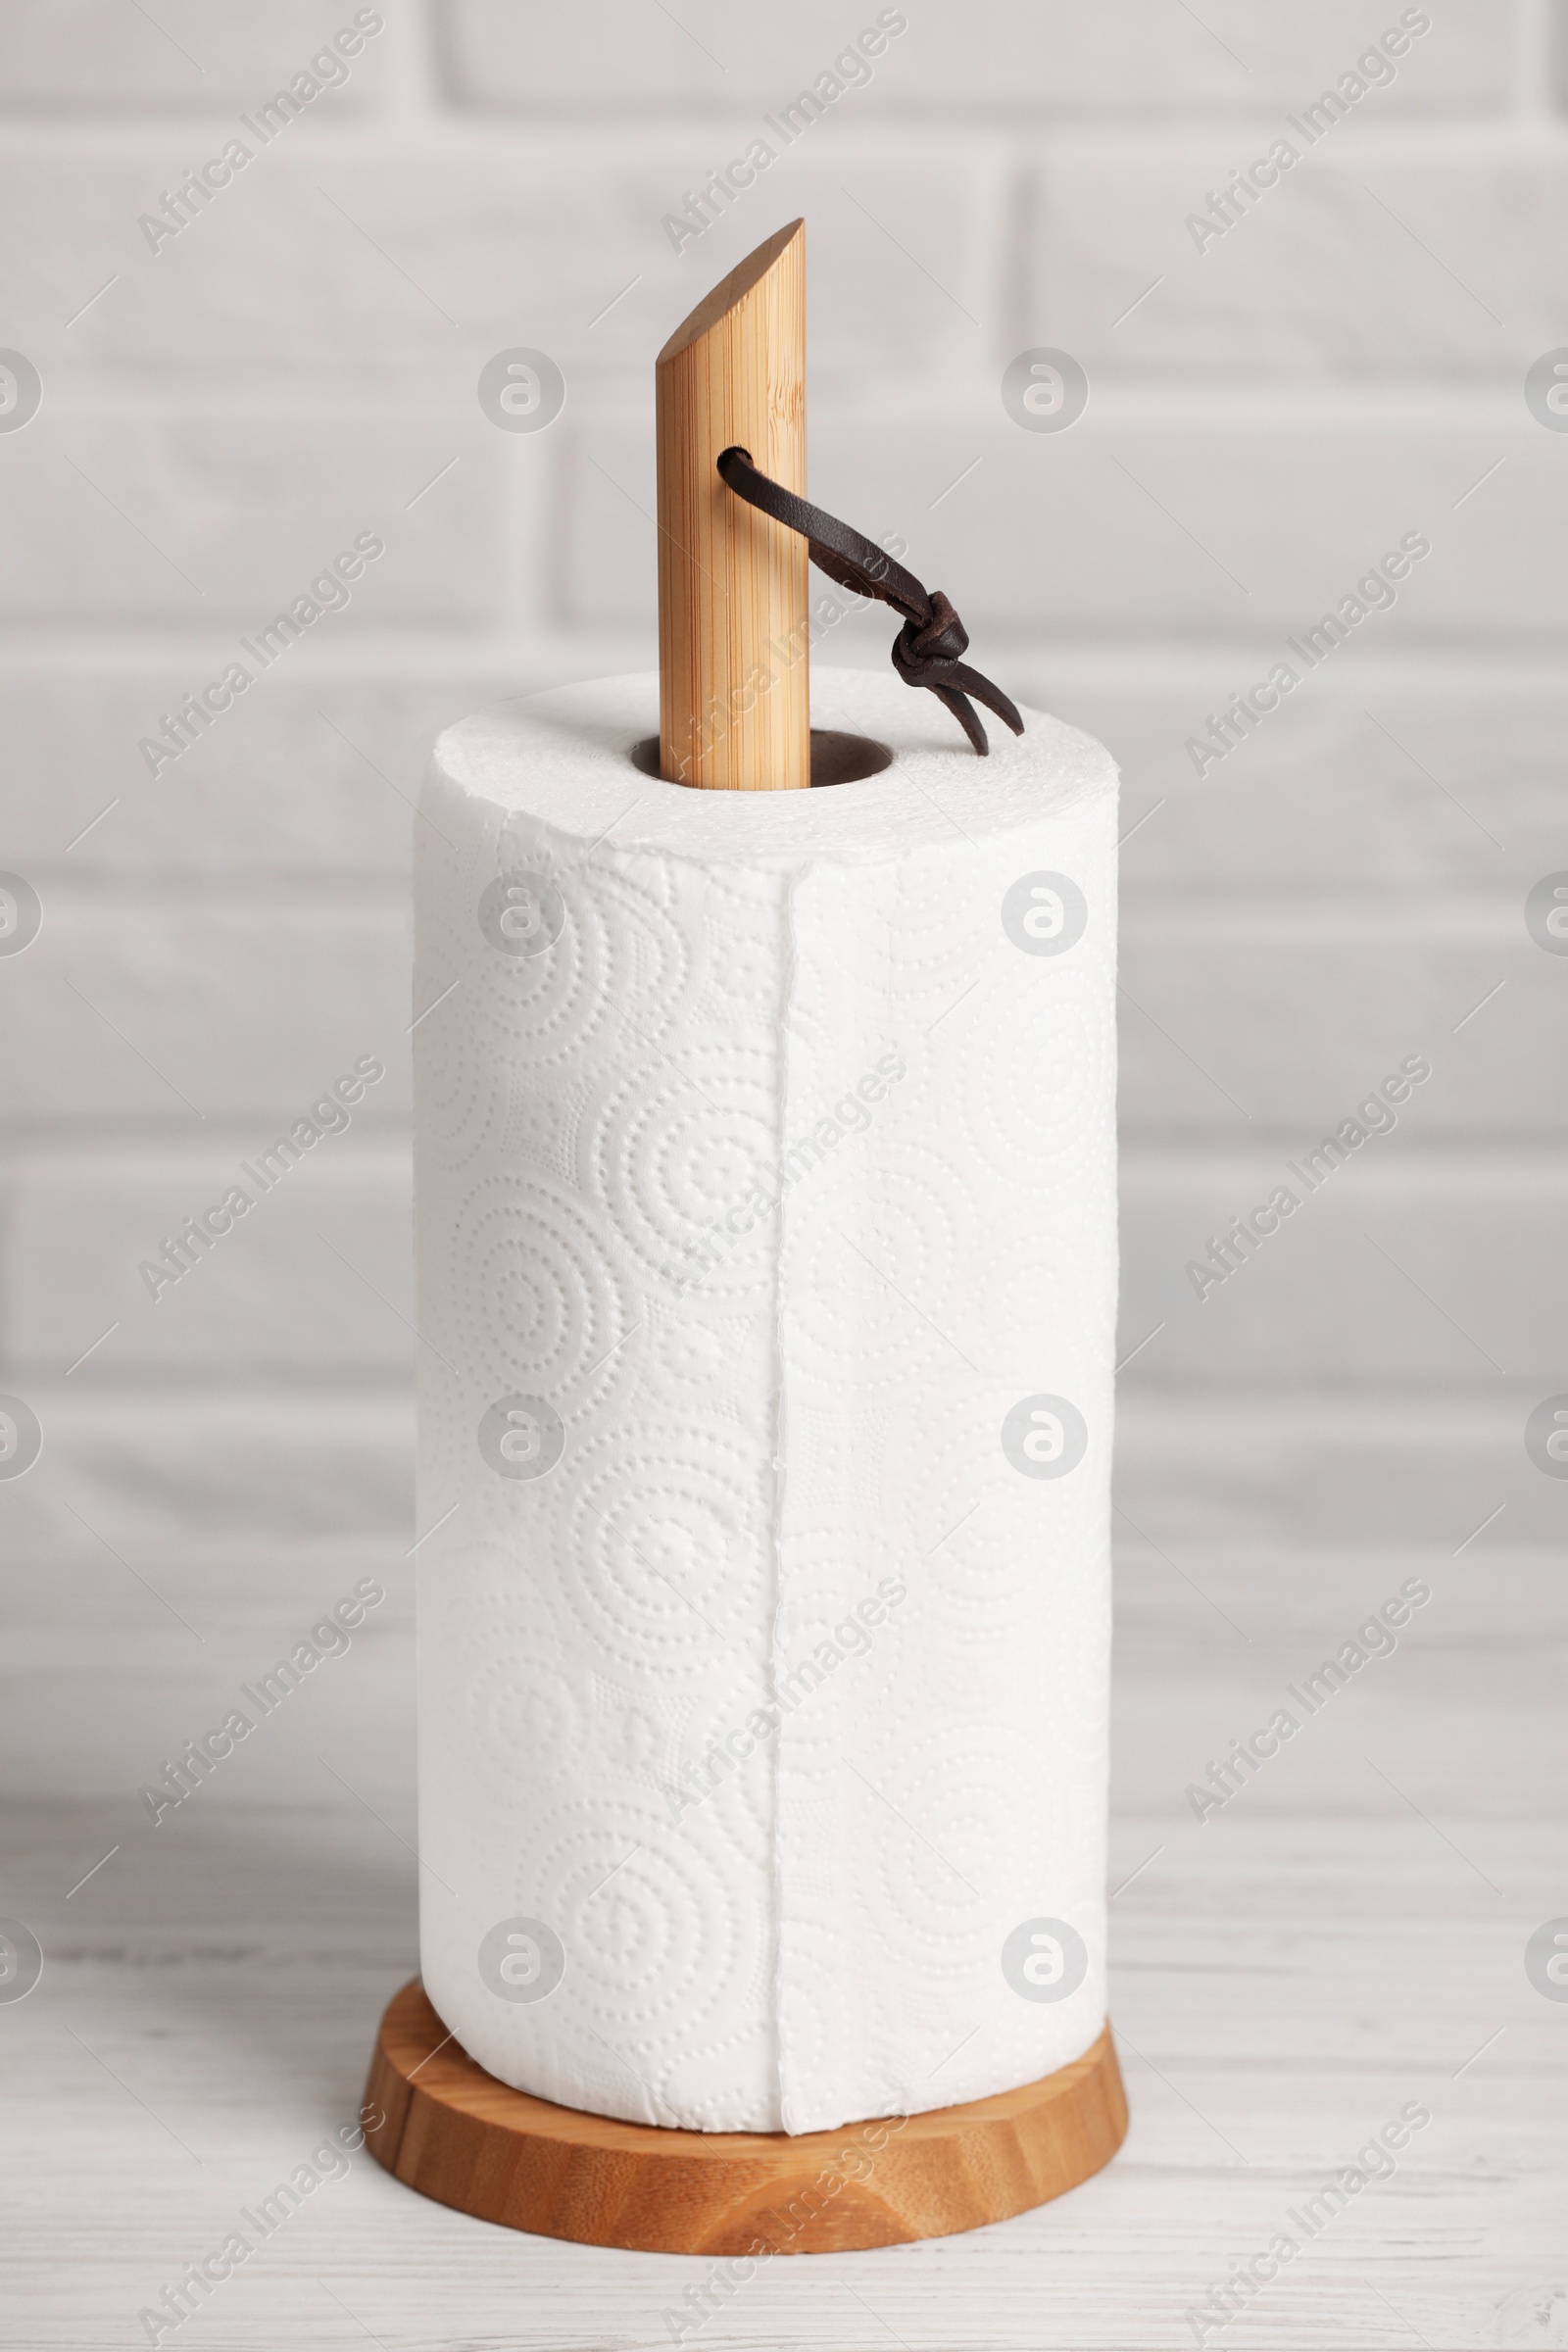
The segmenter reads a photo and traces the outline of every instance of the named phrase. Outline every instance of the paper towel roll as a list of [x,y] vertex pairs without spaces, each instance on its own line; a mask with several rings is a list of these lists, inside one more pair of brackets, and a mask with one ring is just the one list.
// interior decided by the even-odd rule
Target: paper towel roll
[[629,749],[658,730],[657,678],[616,678],[494,707],[438,741],[419,826],[415,1006],[419,1425],[418,1555],[421,1953],[428,1995],[463,2046],[500,2080],[564,2104],[650,2124],[796,2132],[962,2101],[1033,2081],[1085,2052],[1103,2022],[1110,1446],[1115,1276],[1114,1052],[1115,768],[1099,744],[1039,712],[979,762],[934,702],[890,675],[822,671],[812,679],[814,722],[881,740],[897,760],[866,780],[793,794],[698,793],[638,772]]

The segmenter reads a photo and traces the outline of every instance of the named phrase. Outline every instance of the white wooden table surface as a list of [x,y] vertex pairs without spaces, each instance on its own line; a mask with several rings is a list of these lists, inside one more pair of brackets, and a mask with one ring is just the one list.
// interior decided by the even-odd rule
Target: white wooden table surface
[[[689,2341],[709,2348],[1062,2347],[1136,2352],[1198,2341],[1187,2310],[1294,2223],[1287,2219],[1410,2100],[1431,2111],[1391,2176],[1366,2187],[1208,2344],[1266,2348],[1568,2345],[1568,2010],[1526,1981],[1526,1936],[1567,1908],[1561,1574],[1508,1555],[1488,1533],[1455,1556],[1167,1561],[1130,1532],[1119,1567],[1114,1876],[1112,2002],[1134,2120],[1125,2148],[1105,2173],[1054,2206],[971,2235],[881,2252],[771,2263]],[[7,1814],[0,1912],[30,1924],[47,1953],[38,1988],[0,2010],[6,2233],[0,2341],[23,2352],[147,2343],[139,2313],[357,2109],[378,2012],[416,1963],[411,1641],[405,1567],[385,1609],[180,1810],[153,1829],[135,1789],[360,1574],[363,1563],[136,1564],[161,1599],[111,1556],[28,1575],[6,1662]],[[668,2319],[705,2263],[585,2249],[485,2226],[416,2198],[359,2154],[165,2342],[194,2352],[280,2347],[653,2347],[676,2340]],[[1182,1790],[1412,1573],[1431,1581],[1432,1604],[1231,1803],[1200,1826]]]

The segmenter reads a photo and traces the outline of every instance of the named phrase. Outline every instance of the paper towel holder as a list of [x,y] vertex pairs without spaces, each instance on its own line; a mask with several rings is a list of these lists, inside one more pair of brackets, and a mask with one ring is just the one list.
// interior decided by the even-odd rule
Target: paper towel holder
[[[380,2113],[365,2143],[388,2173],[429,2198],[503,2227],[594,2245],[727,2258],[733,2286],[773,2254],[848,2251],[951,2234],[1009,2218],[1060,2195],[1104,2167],[1126,2136],[1128,2112],[1108,2021],[1084,2054],[1034,2082],[969,2102],[803,2133],[710,2132],[632,2123],[559,2106],[500,2082],[466,2054],[415,1978],[394,1996],[383,2016],[361,2113]],[[626,746],[633,765],[674,783],[739,794],[853,782],[893,764],[892,751],[867,737],[809,727],[807,547],[798,534],[733,496],[715,470],[718,453],[742,446],[773,483],[805,496],[805,221],[795,220],[755,250],[698,305],[662,350],[658,366],[661,735]],[[745,691],[759,667],[771,678],[765,693]]]

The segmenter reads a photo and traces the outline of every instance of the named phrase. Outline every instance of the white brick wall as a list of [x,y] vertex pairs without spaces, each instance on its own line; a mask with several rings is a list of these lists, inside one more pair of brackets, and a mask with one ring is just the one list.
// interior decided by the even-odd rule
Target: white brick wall
[[[1560,1223],[1568,966],[1526,936],[1524,895],[1568,858],[1562,781],[1568,443],[1527,413],[1524,370],[1567,334],[1559,27],[1546,0],[1433,0],[1430,27],[1248,213],[1200,252],[1186,220],[1400,19],[1397,0],[907,2],[907,27],[722,220],[677,255],[661,220],[880,12],[731,0],[381,0],[385,28],[177,234],[153,252],[137,220],[355,18],[349,0],[162,0],[154,16],[112,0],[0,4],[0,198],[8,224],[0,337],[42,372],[42,412],[0,443],[2,866],[27,875],[46,908],[40,939],[0,965],[0,1375],[45,1421],[45,1460],[0,1495],[5,1534],[45,1557],[408,1547],[408,805],[436,727],[493,695],[653,662],[652,354],[703,289],[794,212],[809,221],[811,481],[819,498],[879,532],[894,526],[965,612],[983,667],[1105,739],[1125,772],[1124,1342],[1121,1480],[1130,1519],[1178,1559],[1220,1548],[1271,1575],[1349,1546],[1448,1551],[1501,1502],[1485,1557],[1560,1544],[1568,1494],[1525,1459],[1525,1413],[1568,1380]],[[136,1262],[359,1054],[388,1065],[354,1121],[156,1306]],[[1182,1265],[1405,1054],[1435,1065],[1399,1122],[1201,1305]],[[1248,744],[1199,779],[1183,741],[1408,530],[1433,554]],[[137,741],[361,530],[387,549],[333,612],[155,781]],[[496,433],[474,399],[483,361],[514,342],[552,352],[569,384],[564,416],[538,438]],[[1005,363],[1036,342],[1072,350],[1092,379],[1088,415],[1063,436],[1020,433],[998,398]],[[889,628],[854,623],[823,658],[881,662]]]

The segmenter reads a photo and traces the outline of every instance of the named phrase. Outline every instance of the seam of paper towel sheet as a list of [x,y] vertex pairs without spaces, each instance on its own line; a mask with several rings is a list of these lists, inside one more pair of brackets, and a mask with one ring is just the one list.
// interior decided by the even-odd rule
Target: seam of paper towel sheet
[[[789,1357],[785,1314],[783,1249],[772,1259],[771,1282],[774,1397],[773,1401],[774,1474],[769,1546],[773,1590],[765,1673],[770,1690],[776,1690],[786,1627],[785,1493],[787,1474]],[[775,1924],[770,1956],[774,2087],[778,2124],[786,2132],[792,2129],[795,2114],[790,2089],[793,2057],[785,1993],[785,1921],[790,1915],[790,1892],[787,1881],[787,1840],[783,1834],[781,1779],[784,1771],[782,1746],[769,1759],[770,1868]],[[797,872],[786,877],[782,896],[783,966],[781,975],[782,1030],[776,1067],[776,1116],[780,1133],[784,1133],[790,1106],[791,1045],[789,1011],[795,998],[800,959],[796,918]]]
[[719,454],[715,466],[733,493],[808,540],[810,561],[837,584],[887,603],[906,616],[891,652],[892,664],[906,686],[928,690],[956,717],[977,756],[988,756],[990,742],[968,697],[982,702],[1018,736],[1025,725],[1014,704],[1001,689],[959,659],[969,646],[967,631],[944,591],[930,591],[873,541],[757,469],[748,451],[733,445]]

